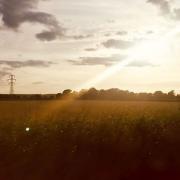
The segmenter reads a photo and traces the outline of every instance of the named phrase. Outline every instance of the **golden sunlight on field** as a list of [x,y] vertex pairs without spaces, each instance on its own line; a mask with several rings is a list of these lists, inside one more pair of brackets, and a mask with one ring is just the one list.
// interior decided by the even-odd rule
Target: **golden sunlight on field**
[[0,179],[14,179],[12,178],[21,179],[35,180],[42,179],[47,180],[51,179],[72,180],[86,179],[90,180],[97,179],[113,180],[128,179],[146,179],[151,179],[155,177],[161,179],[176,178],[180,177],[179,169],[180,159],[179,153],[180,149],[180,140],[179,136],[180,128],[180,104],[175,102],[139,102],[93,101],[12,101],[0,102],[0,154],[2,154],[0,165]]
[[121,119],[125,118],[136,119],[142,117],[146,119],[156,119],[160,120],[168,117],[174,115],[180,115],[180,103],[176,102],[144,102],[112,101],[76,101],[71,100],[67,101],[14,101],[0,102],[0,115],[1,113],[0,119],[3,120],[7,119],[8,120],[18,121],[22,120],[23,122],[28,121],[26,122],[41,121],[59,121],[67,119],[76,120],[78,119],[85,120],[95,121],[100,120],[112,120],[120,118]]

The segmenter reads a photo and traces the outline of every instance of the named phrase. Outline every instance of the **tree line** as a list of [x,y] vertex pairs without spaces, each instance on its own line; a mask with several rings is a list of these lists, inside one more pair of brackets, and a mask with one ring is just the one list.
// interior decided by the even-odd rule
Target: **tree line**
[[145,93],[147,92],[141,93],[137,93],[131,92],[127,90],[121,90],[117,88],[113,88],[105,90],[104,89],[98,90],[94,88],[91,88],[87,90],[82,90],[78,92],[70,90],[71,89],[64,90],[62,93],[58,93],[57,95],[57,99],[69,98],[73,98],[83,100],[112,100],[131,101],[180,101],[180,96],[178,93],[177,96],[173,90],[167,93],[165,93],[161,91],[156,91],[153,93]]
[[108,100],[129,101],[180,101],[180,94],[176,94],[173,90],[167,93],[165,93],[161,91],[157,91],[153,93],[149,93],[143,92],[145,93],[137,93],[131,92],[127,90],[121,90],[117,88],[113,88],[105,90],[104,89],[98,90],[94,88],[90,88],[90,89],[78,91],[72,91],[71,89],[67,89],[60,93],[54,94],[13,94],[15,95],[0,94],[0,100],[64,100],[68,99],[87,100]]

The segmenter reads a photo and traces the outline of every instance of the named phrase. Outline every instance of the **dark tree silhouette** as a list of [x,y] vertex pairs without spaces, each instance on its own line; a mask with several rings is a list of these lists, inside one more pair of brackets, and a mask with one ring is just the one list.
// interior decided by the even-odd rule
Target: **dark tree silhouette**
[[98,90],[94,88],[89,88],[91,89],[84,90],[84,89],[78,92],[67,89],[62,92],[63,93],[51,94],[16,94],[12,95],[4,94],[0,94],[0,100],[49,100],[60,99],[58,100],[65,99],[69,99],[90,100],[108,100],[129,101],[180,101],[180,95],[176,95],[174,91],[174,90],[167,92],[169,93],[164,93],[161,91],[156,91],[153,93],[145,93],[147,92],[136,93],[125,90],[121,90],[117,88],[113,88],[105,90],[104,89]]

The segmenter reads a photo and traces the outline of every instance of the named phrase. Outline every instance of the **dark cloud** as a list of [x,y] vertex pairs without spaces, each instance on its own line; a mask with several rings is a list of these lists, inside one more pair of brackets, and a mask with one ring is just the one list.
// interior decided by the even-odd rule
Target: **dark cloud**
[[53,64],[55,63],[49,61],[35,60],[19,61],[12,61],[4,60],[0,60],[0,67],[2,67],[7,66],[8,68],[15,69],[25,67],[48,67]]
[[6,29],[7,31],[7,28],[17,31],[19,28],[23,23],[41,24],[46,28],[41,32],[36,34],[36,38],[43,41],[51,41],[57,39],[64,39],[62,38],[69,39],[80,40],[92,37],[92,35],[72,35],[70,36],[66,35],[66,29],[62,26],[60,24],[56,18],[51,14],[44,12],[38,11],[37,6],[38,8],[38,3],[41,1],[47,1],[45,0],[0,0],[0,16],[2,16],[3,27],[1,27],[1,30]]
[[0,13],[2,16],[2,20],[5,26],[11,29],[16,30],[24,23],[38,23],[43,25],[48,29],[38,34],[35,36],[41,40],[45,40],[49,41],[50,40],[54,40],[55,38],[64,36],[64,33],[65,29],[60,26],[58,21],[57,20],[53,15],[43,12],[37,11],[37,7],[40,0],[0,0]]
[[122,49],[127,49],[133,46],[134,44],[134,42],[122,40],[110,39],[102,43],[103,46],[107,48],[111,48]]
[[47,30],[45,30],[40,33],[36,34],[36,36],[39,40],[46,41],[51,41],[61,37],[61,38],[64,37],[65,37],[63,33],[64,32],[53,30],[54,29],[50,30],[45,31]]
[[162,14],[165,15],[172,13],[171,12],[171,8],[169,2],[170,1],[164,0],[147,0],[148,3],[151,3],[159,7]]

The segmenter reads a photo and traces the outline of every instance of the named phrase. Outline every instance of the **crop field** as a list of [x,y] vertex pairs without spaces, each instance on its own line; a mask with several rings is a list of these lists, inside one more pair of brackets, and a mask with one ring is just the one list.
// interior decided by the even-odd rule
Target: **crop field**
[[100,180],[105,180],[154,179],[162,180],[171,179],[180,179],[180,103],[172,102],[138,102],[104,101],[0,101],[0,180]]

